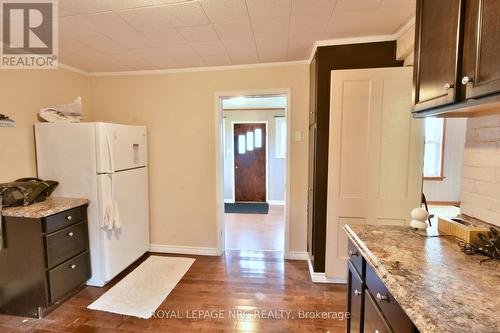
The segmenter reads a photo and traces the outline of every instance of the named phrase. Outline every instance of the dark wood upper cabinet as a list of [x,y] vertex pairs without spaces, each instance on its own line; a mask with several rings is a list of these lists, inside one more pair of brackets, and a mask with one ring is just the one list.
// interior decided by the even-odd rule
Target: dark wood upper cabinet
[[418,0],[417,5],[416,37],[415,46],[416,54],[414,72],[414,97],[415,111],[431,108],[454,103],[458,100],[460,91],[458,83],[462,57],[460,44],[463,21],[462,17],[465,2],[461,0]]
[[496,0],[469,0],[467,4],[467,20],[465,40],[464,42],[466,46],[464,75],[461,79],[461,83],[466,87],[465,96],[466,99],[476,98],[500,92],[500,1]]
[[414,85],[414,117],[437,116],[470,116],[477,112],[493,111],[498,112],[500,104],[500,38],[500,0],[417,0],[415,50]]

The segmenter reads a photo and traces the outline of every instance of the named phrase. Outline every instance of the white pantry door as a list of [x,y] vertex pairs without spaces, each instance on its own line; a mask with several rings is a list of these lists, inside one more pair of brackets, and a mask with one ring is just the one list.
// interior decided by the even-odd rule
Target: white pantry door
[[411,118],[412,68],[390,68],[331,71],[331,89],[328,188],[326,262],[325,272],[328,278],[338,281],[346,281],[347,237],[342,229],[347,224],[404,225],[409,223],[411,210],[420,205],[421,197],[423,161],[424,131],[423,121]]

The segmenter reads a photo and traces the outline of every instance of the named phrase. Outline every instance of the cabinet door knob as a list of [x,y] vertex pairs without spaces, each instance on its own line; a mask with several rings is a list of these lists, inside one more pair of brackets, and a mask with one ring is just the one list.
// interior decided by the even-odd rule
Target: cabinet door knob
[[75,269],[77,267],[76,264],[74,264],[70,265],[71,270],[72,269]]
[[70,215],[69,214],[66,218],[66,220],[71,221],[72,220],[72,216]]
[[73,232],[69,232],[67,235],[70,237],[73,237],[74,235],[74,233]]
[[376,297],[378,302],[387,301],[388,301],[388,296],[382,295],[379,293],[377,293]]
[[473,82],[473,78],[472,77],[464,76],[462,79],[462,85],[466,85],[471,82]]
[[356,256],[358,256],[358,252],[357,251],[349,250],[348,253],[349,257]]
[[450,90],[449,89],[454,87],[454,85],[449,83],[447,83],[444,85],[444,89],[446,90]]
[[354,295],[356,296],[360,296],[362,293],[356,289],[355,291],[354,289]]

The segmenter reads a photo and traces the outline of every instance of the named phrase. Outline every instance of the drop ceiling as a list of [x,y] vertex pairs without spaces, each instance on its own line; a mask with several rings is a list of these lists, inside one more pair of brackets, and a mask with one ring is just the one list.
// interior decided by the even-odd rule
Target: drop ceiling
[[309,58],[314,42],[320,40],[366,36],[387,35],[395,33],[415,15],[415,0],[195,0],[191,1],[169,0],[60,0],[59,5],[59,56],[62,63],[90,72],[127,71],[262,63],[304,60]]

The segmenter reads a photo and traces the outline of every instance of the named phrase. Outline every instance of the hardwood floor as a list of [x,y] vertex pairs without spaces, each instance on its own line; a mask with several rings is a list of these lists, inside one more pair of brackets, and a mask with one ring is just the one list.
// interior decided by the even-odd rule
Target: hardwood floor
[[251,250],[274,251],[283,251],[284,247],[285,224],[284,215],[284,206],[274,205],[269,205],[269,214],[235,214],[225,213],[226,239],[226,248],[230,250]]
[[[333,318],[338,311],[343,315],[346,308],[346,289],[344,285],[313,284],[310,280],[306,261],[285,261],[280,253],[249,251],[230,251],[223,257],[188,256],[196,259],[194,264],[176,287],[158,309],[156,317],[147,320],[87,309],[85,308],[125,275],[119,276],[104,288],[86,287],[48,315],[44,319],[38,320],[12,316],[0,315],[0,332],[191,332],[328,332],[332,333],[345,332],[346,321]],[[311,316],[329,316],[329,319],[315,318],[299,319],[301,309]],[[281,311],[290,311],[289,318],[284,314],[284,318],[263,318],[272,315],[278,317]],[[218,314],[220,318],[193,318],[208,315]],[[178,318],[166,318],[167,314],[172,316],[174,310]],[[232,317],[230,311],[234,314],[236,310],[240,310],[240,315]],[[130,267],[129,271],[138,266],[139,262]]]

